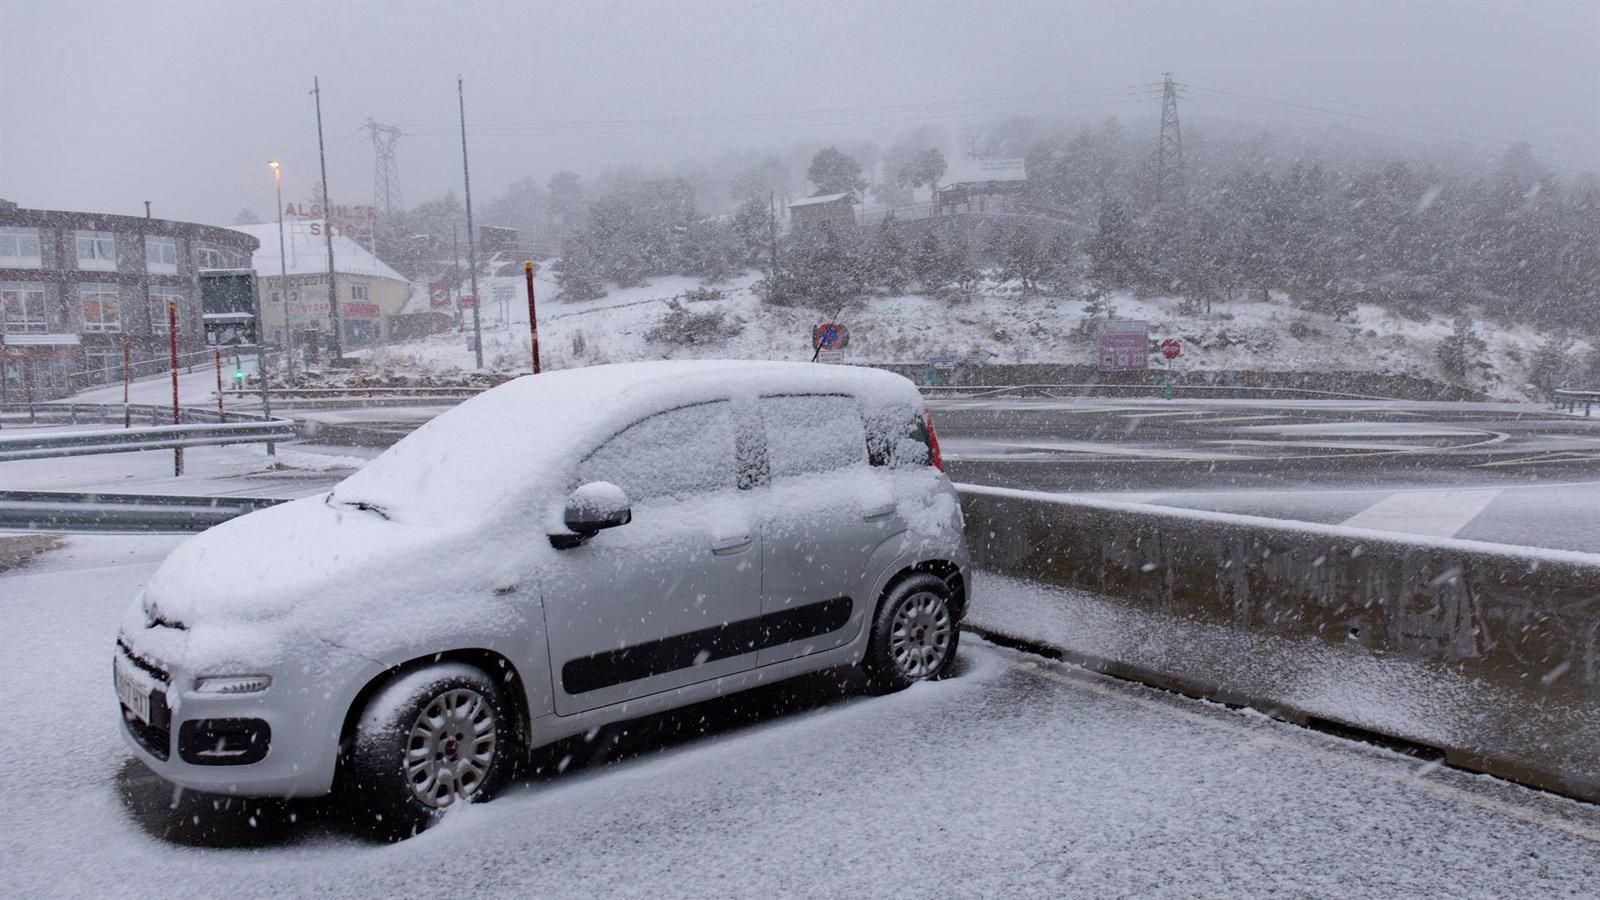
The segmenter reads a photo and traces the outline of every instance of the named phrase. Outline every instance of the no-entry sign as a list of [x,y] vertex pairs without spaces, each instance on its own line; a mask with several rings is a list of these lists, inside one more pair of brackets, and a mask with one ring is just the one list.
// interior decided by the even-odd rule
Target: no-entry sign
[[1178,340],[1169,338],[1162,341],[1160,347],[1161,353],[1164,358],[1168,360],[1172,360],[1180,356],[1181,352],[1181,345]]

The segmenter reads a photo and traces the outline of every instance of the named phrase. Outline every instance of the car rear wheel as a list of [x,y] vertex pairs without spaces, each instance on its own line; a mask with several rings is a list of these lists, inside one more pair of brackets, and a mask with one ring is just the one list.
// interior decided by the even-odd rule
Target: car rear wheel
[[393,837],[414,833],[459,804],[489,798],[507,777],[513,752],[514,726],[501,692],[489,676],[473,666],[446,663],[399,676],[372,697],[358,720],[348,763],[350,798],[380,831]]
[[900,581],[886,594],[875,615],[868,650],[862,665],[872,690],[881,694],[900,690],[918,681],[941,677],[948,669],[955,656],[959,639],[959,625],[948,588],[943,580],[931,574],[919,573]]

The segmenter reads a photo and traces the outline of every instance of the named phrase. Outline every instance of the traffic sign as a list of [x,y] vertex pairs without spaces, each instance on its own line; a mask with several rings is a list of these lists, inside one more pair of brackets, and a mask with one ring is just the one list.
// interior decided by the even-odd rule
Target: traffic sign
[[1125,320],[1108,320],[1102,324],[1099,336],[1099,368],[1100,372],[1141,371],[1149,367],[1148,325],[1145,321]]
[[459,308],[464,310],[473,308],[476,304],[476,297],[472,295],[462,295],[458,301]]
[[1160,347],[1162,356],[1168,360],[1173,360],[1181,355],[1181,345],[1179,341],[1175,339],[1169,338],[1162,341]]
[[429,283],[430,308],[435,309],[448,309],[450,305],[450,285],[446,283]]
[[841,350],[848,346],[849,340],[849,331],[843,324],[830,322],[820,324],[815,327],[813,333],[813,340],[814,348],[820,350]]

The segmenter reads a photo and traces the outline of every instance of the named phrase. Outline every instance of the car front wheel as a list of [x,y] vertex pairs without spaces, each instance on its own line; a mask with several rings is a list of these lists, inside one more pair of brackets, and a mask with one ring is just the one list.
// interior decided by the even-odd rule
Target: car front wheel
[[399,676],[372,697],[358,720],[348,763],[350,797],[381,831],[398,836],[419,830],[459,803],[488,798],[504,780],[510,768],[514,728],[500,690],[484,671],[464,664],[445,663]]
[[875,615],[868,651],[862,665],[867,675],[869,685],[875,692],[886,693],[902,689],[918,681],[940,677],[946,672],[955,656],[959,639],[959,627],[949,589],[943,580],[931,574],[919,573],[900,581],[886,594]]

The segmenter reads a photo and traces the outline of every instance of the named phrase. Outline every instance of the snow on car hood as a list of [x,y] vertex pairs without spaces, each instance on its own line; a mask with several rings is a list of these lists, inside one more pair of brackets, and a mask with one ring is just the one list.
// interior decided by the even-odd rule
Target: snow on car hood
[[282,504],[223,523],[181,544],[158,569],[124,622],[124,633],[163,644],[154,654],[170,659],[178,652],[191,668],[270,664],[282,659],[288,643],[317,640],[371,657],[445,633],[464,620],[487,627],[513,627],[525,613],[494,589],[516,576],[494,562],[506,556],[474,547],[470,530],[387,519],[379,510],[331,502],[328,494]]

